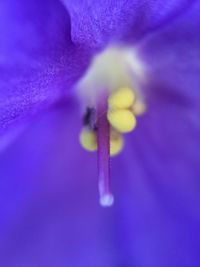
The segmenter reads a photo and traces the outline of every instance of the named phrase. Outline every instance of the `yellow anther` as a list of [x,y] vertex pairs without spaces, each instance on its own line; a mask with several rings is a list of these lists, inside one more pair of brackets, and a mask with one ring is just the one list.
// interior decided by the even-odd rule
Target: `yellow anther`
[[133,90],[127,87],[123,87],[118,89],[112,93],[108,100],[109,106],[112,109],[122,109],[131,107],[132,103],[133,104],[135,97]]
[[137,115],[141,115],[146,111],[146,107],[144,103],[140,101],[137,100],[134,104],[132,109],[134,114]]
[[79,139],[82,146],[82,147],[88,151],[96,151],[97,149],[97,138],[95,132],[91,130],[87,129],[84,128],[81,132],[80,135]]
[[114,128],[119,131],[119,132],[124,133],[132,131],[135,127],[136,125],[136,121],[135,117],[131,111],[130,110],[122,109],[118,109],[116,110],[112,110],[108,111],[108,112],[107,116],[108,120],[112,126]]
[[124,145],[124,141],[123,136],[117,133],[113,132],[112,132],[110,136],[110,155],[113,156],[118,155],[121,151],[122,150]]

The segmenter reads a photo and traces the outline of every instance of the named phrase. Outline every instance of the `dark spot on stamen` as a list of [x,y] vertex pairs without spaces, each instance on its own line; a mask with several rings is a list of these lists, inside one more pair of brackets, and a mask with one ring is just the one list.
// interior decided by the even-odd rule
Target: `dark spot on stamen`
[[96,131],[97,129],[97,116],[95,108],[87,107],[86,111],[83,117],[83,124],[84,126],[88,126],[91,129]]

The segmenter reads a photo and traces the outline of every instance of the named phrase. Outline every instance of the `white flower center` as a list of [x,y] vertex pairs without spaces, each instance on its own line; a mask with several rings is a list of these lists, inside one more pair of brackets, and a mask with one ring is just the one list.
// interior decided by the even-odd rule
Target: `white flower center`
[[95,106],[98,96],[101,95],[102,90],[108,90],[108,94],[112,93],[112,91],[122,87],[128,87],[133,89],[136,94],[140,97],[139,84],[144,78],[144,69],[139,59],[136,51],[132,48],[128,48],[112,46],[113,47],[109,47],[102,52],[97,55],[93,60],[88,70],[84,76],[79,82],[77,87],[77,91],[78,95],[86,106]]

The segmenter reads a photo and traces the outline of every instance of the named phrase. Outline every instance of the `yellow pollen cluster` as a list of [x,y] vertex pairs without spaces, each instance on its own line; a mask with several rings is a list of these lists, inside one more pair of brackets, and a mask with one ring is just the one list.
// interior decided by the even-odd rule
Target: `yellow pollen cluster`
[[111,95],[108,100],[109,107],[112,109],[124,109],[128,108],[132,106],[135,99],[135,96],[133,92],[130,88],[126,87],[122,88],[120,88],[117,90],[112,94]]
[[[97,142],[97,136],[95,131],[85,128],[83,128],[80,134],[80,142],[83,148],[88,151],[96,151],[98,147]],[[123,135],[122,137],[119,133],[112,131],[110,135],[110,155],[113,156],[114,156],[120,153],[120,152],[123,148],[124,142]]]
[[130,132],[135,128],[136,124],[136,120],[133,114],[130,110],[122,109],[112,110],[108,111],[107,117],[110,124],[113,128],[122,133],[126,133]]
[[118,131],[122,133],[126,133],[130,132],[135,128],[136,124],[136,120],[131,108],[133,105],[135,99],[135,95],[133,91],[129,88],[125,87],[126,88],[121,88],[117,90],[110,96],[108,100],[109,106],[109,110],[107,116],[109,122],[112,127]]
[[79,136],[80,142],[81,144],[83,148],[84,148],[88,151],[96,151],[97,149],[97,137],[95,132],[86,128],[83,128],[80,134],[80,138]]
[[[109,96],[108,101],[108,107],[107,118],[111,127],[110,132],[110,156],[114,156],[119,154],[123,148],[124,144],[124,139],[121,133],[126,133],[130,132],[135,129],[136,124],[136,120],[135,115],[140,115],[144,112],[146,108],[143,102],[137,100],[133,90],[127,87],[123,87],[115,91]],[[97,140],[97,135],[96,131],[88,128],[84,127],[80,134],[80,142],[83,148],[89,151],[96,151],[98,147]]]
[[121,151],[123,149],[124,143],[124,139],[122,135],[118,133],[113,131],[112,133],[111,131],[110,138],[110,155],[113,156],[118,155]]

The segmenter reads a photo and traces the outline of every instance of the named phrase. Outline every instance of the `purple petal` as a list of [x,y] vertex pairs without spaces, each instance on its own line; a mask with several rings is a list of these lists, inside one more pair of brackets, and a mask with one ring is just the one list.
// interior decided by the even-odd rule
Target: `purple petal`
[[[165,267],[186,266],[198,267],[200,260],[200,236],[199,232],[200,212],[200,185],[199,181],[200,173],[199,161],[200,157],[200,125],[199,121],[200,113],[199,101],[200,95],[199,87],[200,79],[199,49],[200,45],[199,28],[200,23],[199,12],[199,3],[194,8],[171,25],[148,37],[141,46],[141,52],[149,70],[149,87],[145,91],[147,100],[148,110],[145,116],[138,121],[138,127],[130,138],[125,151],[126,157],[121,156],[112,166],[115,186],[115,194],[116,204],[114,208],[119,219],[115,225],[116,231],[122,233],[119,242],[125,244],[121,251],[124,260],[128,259],[130,266],[136,265],[143,266]],[[121,170],[121,178],[118,171]]]
[[178,107],[174,107],[170,110],[169,106],[158,105],[151,108],[145,117],[138,121],[138,127],[133,135],[130,136],[122,155],[112,163],[111,176],[113,180],[115,203],[114,207],[116,216],[115,232],[120,234],[118,241],[123,261],[127,259],[131,267],[136,261],[141,267],[152,266],[158,267],[177,266],[182,266],[186,263],[191,266],[198,267],[200,259],[199,253],[200,245],[199,225],[200,217],[200,197],[199,193],[200,187],[199,181],[200,173],[199,163],[200,153],[198,147],[200,146],[199,135],[199,131],[193,121],[186,112]]
[[[66,109],[66,115],[59,111],[49,120],[46,116],[25,134],[1,156],[0,162],[1,178],[0,194],[1,204],[1,265],[11,266],[16,265],[35,266],[91,266],[132,266],[137,265],[142,267],[151,266],[157,267],[180,266],[199,266],[199,250],[200,244],[199,227],[200,215],[199,178],[200,174],[199,163],[199,133],[198,82],[198,58],[199,38],[196,31],[199,22],[193,12],[192,17],[180,19],[162,31],[153,34],[141,44],[141,53],[149,68],[149,87],[146,91],[148,110],[146,116],[138,121],[138,127],[129,140],[125,149],[118,159],[113,160],[111,172],[116,202],[114,208],[107,212],[98,208],[98,200],[95,177],[96,161],[95,157],[82,151],[75,136],[80,126],[74,121],[80,118],[70,109]],[[77,251],[83,252],[77,256]]]
[[143,1],[139,0],[133,1],[122,0],[118,1],[114,0],[102,0],[98,1],[86,0],[82,1],[78,0],[73,1],[67,0],[62,0],[70,13],[72,32],[72,38],[74,42],[91,47],[100,47],[104,46],[109,42],[127,42],[140,38],[147,33],[170,21],[179,15],[192,5],[194,1],[182,0],[172,0],[165,2],[159,0]]
[[74,46],[71,41],[70,32],[70,20],[67,12],[61,3],[55,0],[50,1],[46,0],[42,1],[36,0],[27,1],[23,0],[16,1],[12,0],[1,1],[0,6],[0,88],[0,133],[26,119],[31,117],[40,110],[48,107],[62,96],[63,97],[67,91],[81,75],[88,62],[87,54]]
[[99,206],[98,198],[96,162],[96,156],[83,151],[78,142],[79,127],[81,122],[76,105],[68,104],[68,108],[58,109],[47,114],[38,120],[17,139],[13,145],[4,152],[0,159],[0,174],[1,178],[0,187],[0,265],[9,267],[14,266],[60,266],[105,266],[109,267],[112,259],[112,247],[110,242],[112,234],[108,221],[110,215]]
[[199,78],[200,66],[199,60],[200,54],[200,39],[199,30],[200,20],[199,13],[200,9],[199,2],[183,16],[178,19],[173,23],[157,32],[146,38],[140,43],[140,54],[147,67],[147,77],[149,90],[148,88],[146,92],[151,101],[158,102],[166,102],[179,105],[190,110],[195,109],[197,113],[199,110],[199,102],[200,98],[199,87],[200,76]]

